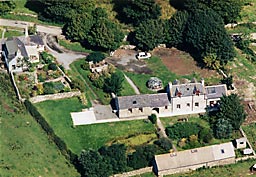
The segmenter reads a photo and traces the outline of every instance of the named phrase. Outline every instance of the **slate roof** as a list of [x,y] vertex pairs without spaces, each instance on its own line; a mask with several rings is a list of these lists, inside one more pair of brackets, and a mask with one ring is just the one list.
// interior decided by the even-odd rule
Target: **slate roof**
[[155,159],[157,166],[158,171],[162,171],[172,169],[180,168],[193,165],[220,160],[235,157],[235,153],[233,145],[230,141],[229,143],[225,143],[216,145],[208,146],[194,149],[176,152],[176,154],[171,154],[171,153],[159,155],[155,155]]
[[201,93],[199,94],[205,93],[204,86],[200,83],[188,83],[188,84],[172,85],[170,92],[171,96],[170,94],[171,97],[176,97],[178,92],[182,93],[181,94],[181,96],[190,96],[195,95],[195,91],[197,90]]
[[17,38],[26,45],[44,45],[43,41],[41,37],[37,35],[32,35],[28,36],[21,36]]
[[225,84],[221,84],[223,85],[206,86],[205,88],[207,97],[209,99],[219,98],[223,96],[223,95],[227,95],[227,89]]
[[148,94],[138,95],[128,96],[118,97],[117,100],[119,108],[120,109],[138,108],[145,107],[160,107],[167,106],[170,104],[167,93],[160,93],[156,94]]
[[19,38],[15,38],[15,40],[18,45],[18,47],[20,51],[22,56],[24,57],[28,57],[28,53],[27,52],[24,44]]
[[16,53],[18,49],[18,46],[16,41],[12,39],[13,40],[7,40],[5,43],[6,48],[8,52],[8,55],[11,55]]

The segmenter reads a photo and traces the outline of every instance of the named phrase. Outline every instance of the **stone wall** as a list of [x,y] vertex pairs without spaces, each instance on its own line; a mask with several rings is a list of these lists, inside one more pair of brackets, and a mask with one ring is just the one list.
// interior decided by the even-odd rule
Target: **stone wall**
[[55,100],[59,99],[68,98],[76,96],[80,96],[81,94],[81,92],[80,91],[76,91],[74,92],[69,92],[61,93],[46,95],[41,95],[34,97],[33,97],[29,99],[32,103],[36,103],[48,100]]
[[136,170],[120,174],[113,175],[112,177],[128,177],[138,175],[145,173],[152,172],[152,167],[145,167],[147,168],[143,168]]

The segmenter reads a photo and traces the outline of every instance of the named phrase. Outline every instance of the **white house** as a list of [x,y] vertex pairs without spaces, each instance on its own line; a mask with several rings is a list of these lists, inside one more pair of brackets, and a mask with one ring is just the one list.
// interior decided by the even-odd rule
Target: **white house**
[[7,39],[2,46],[2,54],[5,60],[6,65],[9,72],[11,71],[16,72],[22,72],[24,68],[24,58],[27,58],[29,62],[34,63],[40,62],[39,61],[39,53],[43,51],[44,51],[44,45],[43,41],[41,37],[37,35],[33,35],[31,36],[26,36],[16,37],[11,39]]

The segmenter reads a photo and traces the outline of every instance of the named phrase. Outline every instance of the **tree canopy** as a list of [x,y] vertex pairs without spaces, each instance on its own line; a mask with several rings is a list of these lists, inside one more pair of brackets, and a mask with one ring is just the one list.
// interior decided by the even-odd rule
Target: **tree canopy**
[[15,2],[13,1],[1,1],[0,4],[0,15],[3,15],[9,12],[15,8],[16,6]]
[[86,61],[93,61],[93,63],[96,63],[102,61],[105,57],[105,55],[103,53],[99,52],[92,52],[94,53],[90,53],[86,58]]
[[240,98],[236,94],[232,94],[230,95],[221,97],[220,104],[220,109],[216,116],[217,116],[218,119],[224,119],[230,121],[231,125],[234,130],[238,130],[245,119],[246,117],[243,106],[240,102]]
[[183,33],[186,27],[187,23],[188,15],[189,15],[187,11],[177,11],[170,19],[166,21],[165,36],[165,41],[168,46],[172,47],[172,46],[176,47],[180,44],[183,43],[184,38],[183,37]]
[[199,53],[202,58],[210,53],[215,53],[221,64],[224,65],[227,61],[232,60],[235,55],[233,44],[231,40],[224,27],[224,25],[220,17],[214,11],[210,9],[200,10],[195,11],[189,15],[187,25],[185,32],[185,41],[195,53]]
[[156,0],[127,0],[123,5],[123,7],[119,15],[120,19],[126,23],[130,23],[136,26],[140,24],[142,22],[146,20],[154,19],[158,19],[161,15],[161,7],[154,1]]
[[165,37],[164,30],[164,22],[161,20],[145,20],[147,21],[142,21],[136,29],[134,33],[134,38],[133,40],[137,47],[142,50],[147,51],[151,50],[153,49],[164,41],[164,35]]
[[81,175],[85,177],[100,177],[98,176],[104,177],[108,177],[113,174],[112,172],[111,165],[112,164],[110,164],[104,160],[104,159],[98,152],[93,150],[88,150],[90,151],[82,151],[78,159],[79,164],[81,165],[82,169]]
[[124,77],[122,73],[120,72],[116,72],[112,74],[111,73],[111,77],[106,79],[105,80],[104,87],[104,91],[108,93],[114,93],[118,95],[119,95],[122,89],[122,84],[124,80]]
[[214,129],[216,138],[220,138],[218,139],[225,138],[229,138],[231,136],[233,128],[232,130],[232,126],[229,120],[222,118],[218,119],[217,121]]

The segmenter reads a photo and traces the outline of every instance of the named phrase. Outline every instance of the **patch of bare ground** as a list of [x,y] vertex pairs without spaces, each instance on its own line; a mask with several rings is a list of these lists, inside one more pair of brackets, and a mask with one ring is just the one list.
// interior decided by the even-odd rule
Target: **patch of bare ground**
[[256,88],[253,83],[251,83],[245,80],[238,80],[236,76],[234,79],[234,84],[237,90],[236,93],[242,98],[243,98],[242,104],[244,105],[244,108],[247,115],[246,119],[244,123],[246,126],[246,124],[255,123],[256,121],[256,105],[255,96]]
[[157,48],[153,50],[153,55],[157,56],[162,59],[162,61],[170,71],[179,75],[189,75],[195,73],[201,74],[199,75],[204,78],[205,78],[214,76],[219,77],[219,75],[216,71],[203,68],[199,67],[192,57],[187,53],[183,51],[181,51],[175,48]]
[[133,50],[117,49],[119,50],[116,50],[113,56],[106,59],[106,61],[112,64],[118,68],[122,70],[136,73],[140,74],[144,73],[145,74],[151,74],[152,72],[147,66],[145,61],[136,59],[136,56],[137,52]]

